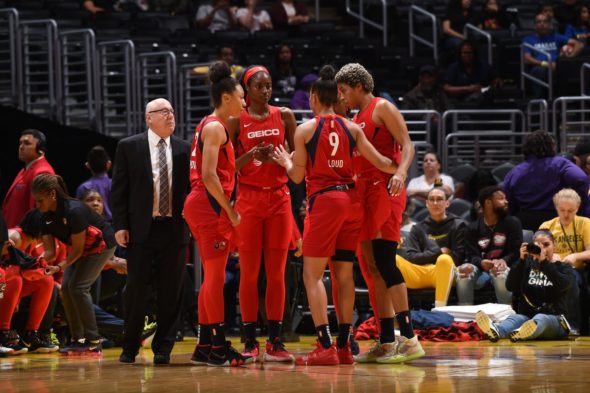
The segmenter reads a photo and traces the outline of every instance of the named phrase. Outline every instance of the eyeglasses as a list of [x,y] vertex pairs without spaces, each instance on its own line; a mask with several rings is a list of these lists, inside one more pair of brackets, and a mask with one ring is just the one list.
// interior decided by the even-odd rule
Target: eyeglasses
[[447,200],[443,198],[428,198],[427,201],[434,204],[441,203],[443,203]]
[[160,113],[162,116],[167,117],[171,115],[174,116],[175,113],[173,109],[169,109],[166,108],[162,109],[150,111],[147,113]]

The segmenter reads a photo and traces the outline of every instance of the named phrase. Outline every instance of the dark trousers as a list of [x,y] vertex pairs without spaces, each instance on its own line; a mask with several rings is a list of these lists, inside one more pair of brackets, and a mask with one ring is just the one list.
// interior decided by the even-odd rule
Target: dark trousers
[[180,312],[185,259],[185,246],[174,236],[176,232],[172,221],[152,221],[149,237],[145,243],[129,243],[127,256],[128,270],[127,284],[124,295],[125,309],[125,332],[123,346],[123,350],[130,354],[136,354],[139,350],[148,301],[153,287],[157,296],[156,311],[157,330],[152,343],[153,353],[166,355],[170,354],[174,344],[176,323]]

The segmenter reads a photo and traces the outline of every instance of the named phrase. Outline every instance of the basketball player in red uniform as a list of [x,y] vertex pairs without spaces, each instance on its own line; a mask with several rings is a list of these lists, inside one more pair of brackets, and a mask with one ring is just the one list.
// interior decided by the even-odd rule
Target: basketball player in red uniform
[[241,114],[239,120],[239,130],[235,134],[236,158],[236,168],[239,172],[238,183],[238,194],[235,208],[241,217],[241,224],[237,227],[238,237],[238,249],[240,257],[240,283],[239,296],[242,319],[246,341],[243,356],[259,357],[259,344],[256,340],[256,326],[258,311],[258,281],[263,250],[266,276],[267,280],[265,301],[269,335],[262,361],[293,361],[293,356],[286,351],[280,337],[285,300],[285,269],[291,236],[292,215],[290,194],[287,184],[287,176],[284,168],[274,163],[269,157],[275,146],[284,145],[286,140],[293,146],[293,137],[297,123],[291,109],[268,105],[272,92],[272,82],[269,71],[264,66],[251,66],[243,72],[243,85],[247,92],[247,107]]
[[232,240],[233,227],[240,225],[240,217],[229,202],[235,186],[235,161],[234,150],[226,124],[229,118],[239,116],[245,104],[243,89],[235,79],[231,77],[231,71],[225,62],[216,62],[210,68],[209,75],[214,112],[203,119],[197,127],[191,149],[190,168],[191,191],[185,202],[184,209],[185,218],[198,245],[204,272],[204,281],[200,290],[198,302],[200,335],[191,362],[196,365],[227,366],[239,366],[247,360],[226,342],[223,325],[224,319],[224,303],[223,290],[225,278],[225,270]]
[[[374,165],[384,171],[393,174],[396,168],[391,160],[379,154],[370,143],[357,125],[335,114],[334,106],[338,101],[337,85],[334,80],[334,68],[325,65],[320,71],[320,78],[311,86],[310,101],[311,107],[316,117],[299,126],[295,134],[293,159],[281,145],[275,149],[275,160],[287,169],[287,173],[294,182],[300,183],[306,175],[308,203],[303,242],[304,269],[303,274],[309,305],[318,336],[317,349],[306,355],[296,359],[296,364],[317,365],[352,364],[353,360],[350,348],[349,339],[354,299],[353,260],[360,230],[362,211],[355,187],[352,160],[354,146]],[[336,346],[332,345],[328,326],[326,290],[322,280],[324,270],[331,257],[339,290],[339,333]]]
[[[425,353],[413,332],[409,311],[406,285],[395,261],[397,245],[400,239],[401,221],[406,199],[405,183],[408,169],[414,156],[414,149],[402,116],[395,106],[383,98],[375,97],[372,92],[374,85],[372,77],[363,66],[357,63],[351,63],[342,67],[336,75],[339,92],[346,104],[351,108],[359,110],[353,121],[360,126],[367,138],[381,154],[392,159],[398,166],[396,173],[391,177],[373,165],[363,156],[355,157],[355,170],[357,177],[357,186],[364,210],[364,215],[361,236],[359,261],[365,277],[372,275],[373,281],[368,288],[374,287],[377,304],[376,314],[380,322],[380,340],[366,353],[360,355],[354,360],[361,362],[398,363],[422,357]],[[399,325],[401,337],[395,339],[393,323],[394,315]]]

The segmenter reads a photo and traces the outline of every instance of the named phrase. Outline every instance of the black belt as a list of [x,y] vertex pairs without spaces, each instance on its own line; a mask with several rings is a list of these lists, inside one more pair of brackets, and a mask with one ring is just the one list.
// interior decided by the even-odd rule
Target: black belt
[[172,220],[172,217],[166,216],[155,216],[151,218],[155,222],[167,222]]
[[351,183],[349,184],[343,184],[331,186],[324,189],[318,191],[311,195],[310,198],[327,192],[334,191],[346,191],[351,190],[355,188],[355,183]]

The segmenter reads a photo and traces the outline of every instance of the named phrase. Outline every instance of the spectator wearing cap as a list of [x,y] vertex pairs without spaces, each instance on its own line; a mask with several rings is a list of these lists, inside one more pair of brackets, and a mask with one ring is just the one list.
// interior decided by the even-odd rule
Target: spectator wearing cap
[[403,109],[422,109],[435,110],[442,113],[449,108],[449,104],[448,99],[444,91],[437,82],[437,73],[435,67],[431,65],[425,65],[419,70],[418,84],[412,89],[404,95],[402,105]]
[[590,178],[590,137],[584,137],[578,141],[574,149],[573,155],[574,161],[576,164]]
[[29,129],[22,132],[19,141],[18,159],[26,165],[17,175],[6,195],[2,207],[6,222],[9,228],[16,227],[28,211],[32,209],[35,205],[34,201],[31,195],[31,184],[36,176],[43,173],[54,174],[54,170],[45,157],[45,153],[47,149],[45,136],[41,131],[33,129]]
[[305,75],[301,80],[301,85],[300,89],[296,90],[290,102],[290,107],[295,110],[310,110],[309,97],[310,99],[309,92],[310,88],[313,82],[315,82],[319,77],[315,74],[311,73]]

